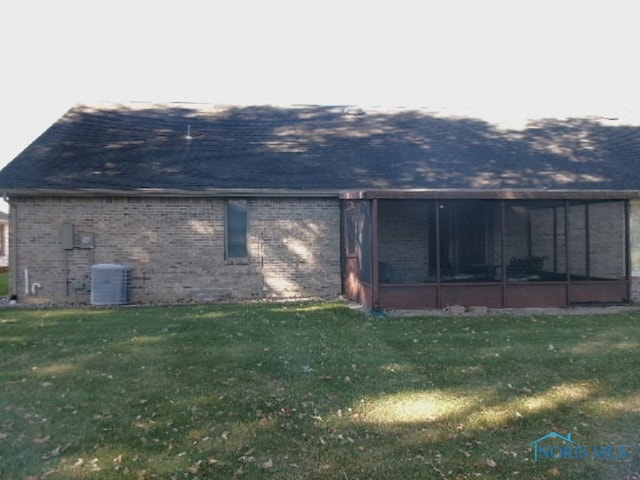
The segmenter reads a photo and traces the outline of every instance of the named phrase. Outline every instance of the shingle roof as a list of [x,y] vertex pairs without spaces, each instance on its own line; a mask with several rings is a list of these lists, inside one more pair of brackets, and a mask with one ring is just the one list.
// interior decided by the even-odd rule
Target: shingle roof
[[367,189],[457,189],[640,190],[640,127],[600,118],[541,119],[529,122],[524,129],[510,129],[474,116],[453,116],[422,109],[369,109],[362,111],[335,106],[221,106],[194,104],[109,104],[98,106],[79,105],[71,109],[0,172],[0,192],[105,190],[122,191],[153,189],[198,192],[214,189],[360,190]]

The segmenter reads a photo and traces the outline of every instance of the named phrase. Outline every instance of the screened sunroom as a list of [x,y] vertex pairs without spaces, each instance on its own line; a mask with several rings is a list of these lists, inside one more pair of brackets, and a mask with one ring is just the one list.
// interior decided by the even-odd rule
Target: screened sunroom
[[441,308],[451,305],[501,307],[553,307],[581,304],[626,304],[630,298],[628,204],[626,199],[587,197],[546,198],[542,195],[522,195],[518,198],[500,198],[508,195],[488,194],[481,198],[469,198],[464,192],[447,198],[432,198],[430,193],[360,192],[343,196],[343,283],[346,296],[370,308],[391,309]]

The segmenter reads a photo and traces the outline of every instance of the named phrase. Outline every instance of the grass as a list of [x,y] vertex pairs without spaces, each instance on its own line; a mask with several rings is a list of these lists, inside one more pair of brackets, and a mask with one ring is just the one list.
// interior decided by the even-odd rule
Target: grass
[[0,297],[8,296],[10,291],[9,277],[9,273],[7,272],[0,272]]
[[[634,312],[606,316],[528,317],[436,317],[370,318],[337,304],[297,304],[61,309],[5,309],[0,311],[0,479],[163,479],[224,478],[325,479],[622,478],[639,469],[640,386],[639,321]],[[548,432],[569,433],[579,445],[624,447],[627,458],[578,460],[542,458],[535,462],[531,442]],[[546,446],[565,445],[551,439]]]

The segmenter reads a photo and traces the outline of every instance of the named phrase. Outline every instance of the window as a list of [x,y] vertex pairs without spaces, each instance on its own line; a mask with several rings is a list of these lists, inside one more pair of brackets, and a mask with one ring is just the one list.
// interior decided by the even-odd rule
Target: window
[[244,258],[248,257],[247,242],[247,200],[228,200],[226,203],[226,218],[225,241],[225,254],[226,258]]

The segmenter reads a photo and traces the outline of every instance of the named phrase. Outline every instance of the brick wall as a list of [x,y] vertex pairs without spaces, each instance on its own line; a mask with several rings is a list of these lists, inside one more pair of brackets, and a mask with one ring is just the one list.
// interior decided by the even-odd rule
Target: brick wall
[[[271,198],[248,199],[248,260],[231,262],[225,259],[224,200],[199,198],[94,198],[12,198],[11,215],[15,216],[17,231],[12,233],[12,266],[15,288],[21,301],[40,301],[60,303],[90,302],[91,265],[103,263],[120,263],[132,266],[132,301],[137,303],[207,301],[233,299],[311,297],[328,297],[338,295],[341,289],[340,268],[339,204],[337,199]],[[73,223],[75,233],[94,234],[95,246],[91,249],[62,250],[60,230],[63,223]],[[42,285],[37,296],[25,295],[24,268],[28,268],[29,284],[36,282]]]

